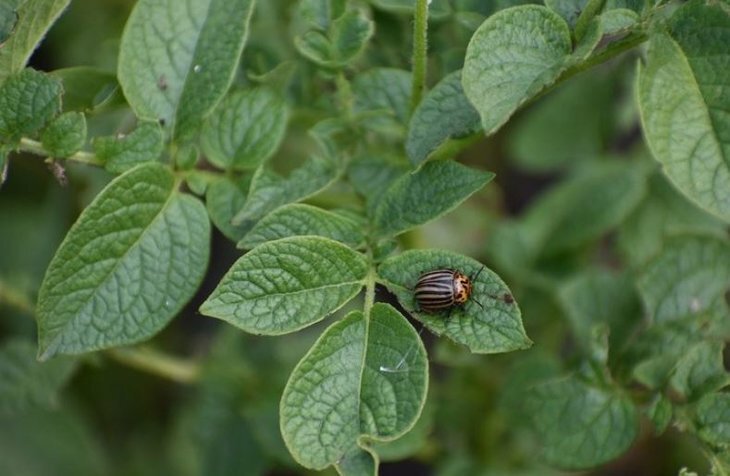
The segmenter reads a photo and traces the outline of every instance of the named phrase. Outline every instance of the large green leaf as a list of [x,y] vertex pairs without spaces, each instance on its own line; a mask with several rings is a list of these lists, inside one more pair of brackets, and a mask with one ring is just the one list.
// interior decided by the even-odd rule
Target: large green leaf
[[730,244],[727,239],[704,236],[685,235],[676,237],[666,242],[663,250],[654,260],[649,263],[638,279],[639,289],[648,311],[656,323],[665,323],[695,316],[708,312],[720,316],[727,316],[727,305],[724,297],[730,286]]
[[254,0],[190,0],[183,6],[176,0],[140,0],[136,4],[126,24],[120,47],[118,77],[128,102],[140,118],[164,122],[165,126],[172,128],[175,139],[187,140],[196,137],[203,117],[212,110],[223,96],[231,83],[247,36],[248,24],[253,10]]
[[481,125],[478,113],[469,102],[464,93],[461,82],[461,72],[457,71],[443,78],[424,98],[415,110],[409,126],[409,132],[406,144],[406,149],[411,163],[417,166],[427,159],[429,155],[448,139],[464,137],[480,130]]
[[224,320],[248,332],[259,334],[276,335],[294,331],[319,321],[354,297],[363,286],[367,270],[364,256],[342,244],[326,238],[306,236],[287,238],[263,244],[245,255],[234,264],[210,296],[200,307],[201,313]]
[[356,248],[366,241],[362,231],[364,224],[356,215],[331,211],[304,204],[291,204],[282,206],[259,221],[243,238],[237,245],[242,248],[250,249],[262,243],[291,236],[314,235],[330,238]]
[[225,98],[205,122],[201,138],[202,148],[210,162],[223,169],[254,169],[275,152],[284,135],[288,117],[288,111],[284,100],[266,87],[235,92]]
[[730,42],[730,8],[721,2],[710,3],[699,0],[692,0],[678,10],[669,21],[669,32],[653,34],[648,52],[646,65],[639,70],[638,92],[642,124],[652,153],[663,165],[668,176],[681,191],[705,209],[723,218],[726,222],[730,222],[730,114],[730,77],[727,73],[730,51],[727,46]]
[[16,16],[17,20],[14,25],[10,38],[4,44],[0,39],[0,84],[9,76],[19,72],[24,68],[31,55],[48,30],[68,5],[71,0],[24,0],[19,4],[16,12],[0,10],[9,17]]
[[567,24],[558,14],[546,7],[535,5],[525,5],[500,11],[488,18],[476,31],[467,48],[462,78],[465,93],[480,115],[485,133],[490,134],[503,125],[519,106],[555,80],[567,66],[571,57],[572,48],[570,32]]
[[7,79],[0,87],[0,142],[16,143],[22,136],[31,135],[43,127],[59,113],[61,106],[61,99],[62,87],[60,81],[45,74],[31,69],[26,69],[21,72]]
[[60,358],[49,362],[40,363],[36,359],[37,351],[34,344],[29,341],[18,338],[4,342],[0,350],[0,415],[9,415],[19,414],[32,408],[39,408],[51,409],[59,404],[58,393],[71,376],[76,366],[76,360],[69,357]]
[[44,359],[59,353],[74,354],[142,341],[160,331],[194,294],[206,270],[209,252],[210,227],[204,205],[195,198],[177,191],[174,177],[167,167],[154,163],[139,166],[112,181],[82,214],[68,233],[49,266],[39,293],[38,306],[39,355]]
[[383,236],[393,236],[430,221],[452,210],[474,193],[480,189],[494,177],[493,173],[473,169],[449,160],[429,162],[416,172],[411,174],[405,174],[388,188],[379,200],[374,213],[375,224],[379,233]]
[[[457,342],[467,346],[473,353],[493,353],[506,352],[528,348],[533,344],[525,333],[519,308],[506,284],[496,274],[473,259],[446,250],[411,250],[386,260],[378,267],[378,274],[385,285],[396,294],[401,304],[437,335],[445,335]],[[473,278],[479,273],[478,278],[473,282],[474,290],[471,299],[462,307],[456,307],[438,314],[430,314],[419,311],[415,299],[413,290],[420,276],[426,272],[442,268],[455,269]]]
[[[428,366],[425,350],[415,331],[400,314],[388,305],[379,303],[374,306],[368,319],[357,311],[329,327],[293,371],[281,400],[281,430],[288,448],[298,462],[307,468],[322,469],[334,464],[342,474],[374,474],[378,464],[363,448],[364,439],[392,440],[406,433],[415,423],[422,410],[428,385]],[[400,368],[394,369],[403,358],[405,363]]]
[[409,109],[409,103],[411,92],[411,73],[407,71],[393,68],[374,68],[354,77],[352,86],[354,97],[353,110],[363,116],[362,120],[367,126],[380,132],[392,135],[396,133],[403,134],[408,121]]
[[543,443],[543,454],[550,463],[566,469],[581,469],[599,465],[617,457],[627,450],[637,436],[638,430],[638,416],[632,401],[625,395],[589,386],[574,377],[539,385],[528,394],[527,407],[528,414]]

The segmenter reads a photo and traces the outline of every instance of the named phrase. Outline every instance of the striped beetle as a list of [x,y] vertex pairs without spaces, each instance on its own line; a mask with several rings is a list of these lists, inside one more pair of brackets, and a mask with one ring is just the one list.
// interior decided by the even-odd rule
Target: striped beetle
[[[450,311],[456,306],[463,306],[471,297],[473,290],[473,283],[485,267],[483,265],[473,278],[471,278],[457,270],[449,269],[440,269],[424,273],[420,276],[414,289],[415,298],[420,310],[431,314],[446,310]],[[495,299],[499,299],[509,304],[513,302],[511,294],[505,294],[501,297],[489,296]],[[471,299],[483,309],[481,302],[473,298]]]

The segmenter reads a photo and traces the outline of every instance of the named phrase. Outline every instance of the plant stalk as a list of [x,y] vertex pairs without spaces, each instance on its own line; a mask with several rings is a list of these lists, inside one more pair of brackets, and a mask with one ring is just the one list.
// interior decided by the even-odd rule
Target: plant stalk
[[[48,157],[52,156],[43,146],[40,142],[26,138],[22,138],[18,148],[19,151],[27,152],[44,157]],[[81,163],[89,165],[99,166],[103,166],[104,164],[101,160],[97,158],[95,154],[83,151],[79,151],[66,158],[60,158],[63,160]]]
[[135,347],[117,348],[106,350],[104,354],[118,362],[145,372],[159,376],[178,383],[187,384],[195,383],[198,379],[200,374],[200,367],[196,362],[172,357],[146,346]]
[[412,81],[412,89],[410,106],[411,115],[421,101],[425,88],[427,65],[427,40],[428,18],[428,0],[416,0],[415,5],[414,28],[413,32]]

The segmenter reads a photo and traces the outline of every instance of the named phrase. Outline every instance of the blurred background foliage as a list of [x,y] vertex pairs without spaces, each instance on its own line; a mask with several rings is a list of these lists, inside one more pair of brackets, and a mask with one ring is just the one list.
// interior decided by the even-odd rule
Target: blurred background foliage
[[[496,180],[451,214],[401,237],[401,247],[441,247],[473,256],[499,272],[516,294],[533,349],[508,355],[478,356],[448,341],[424,334],[432,366],[428,406],[416,428],[398,443],[382,449],[381,475],[560,475],[537,459],[538,444],[521,405],[529,385],[573,368],[590,352],[590,330],[581,316],[583,304],[606,312],[594,318],[611,325],[611,349],[618,348],[640,323],[643,312],[629,275],[655,253],[669,231],[688,230],[724,234],[724,226],[692,205],[659,174],[642,141],[632,87],[637,51],[576,77],[523,110],[495,136],[477,141],[460,155],[459,161],[496,172]],[[154,341],[155,348],[180,357],[200,372],[194,383],[174,382],[136,369],[121,350],[101,353],[54,369],[56,397],[29,398],[23,408],[0,408],[0,475],[168,475],[219,474],[272,475],[309,474],[290,458],[279,433],[278,404],[287,376],[330,319],[305,331],[275,338],[249,336],[215,320],[202,317],[195,310],[241,252],[216,231],[208,275],[196,298]],[[45,269],[70,224],[112,176],[100,169],[68,163],[68,186],[60,186],[41,159],[13,159],[9,179],[0,192],[0,333],[6,349],[34,354],[33,305]],[[294,0],[259,1],[236,82],[241,85],[265,82],[282,90],[294,108],[286,137],[272,163],[282,170],[290,169],[316,147],[306,130],[332,113],[337,98],[332,79],[298,55],[291,40],[298,28]],[[31,65],[46,72],[83,65],[115,73],[119,39],[133,0],[74,0],[32,58]],[[520,0],[444,0],[432,6],[429,59],[430,84],[461,67],[469,37],[486,16]],[[671,429],[658,438],[645,420],[636,443],[622,458],[587,474],[602,475],[670,475],[687,465],[702,472],[707,466],[693,439]],[[352,73],[378,66],[409,68],[412,19],[408,13],[371,1],[376,33]],[[126,131],[133,123],[133,115],[118,97],[88,115],[89,137]],[[371,124],[371,150],[390,154],[401,145],[406,128],[391,121]],[[322,206],[351,200],[351,191],[340,184],[310,200]],[[587,288],[594,294],[587,304],[579,300]],[[378,298],[394,301],[383,289]]]

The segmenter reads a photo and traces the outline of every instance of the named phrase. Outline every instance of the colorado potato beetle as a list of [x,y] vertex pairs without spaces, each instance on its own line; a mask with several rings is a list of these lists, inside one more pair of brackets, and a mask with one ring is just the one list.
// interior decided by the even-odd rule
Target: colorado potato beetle
[[[460,271],[452,269],[440,269],[424,273],[420,276],[414,289],[415,298],[420,310],[424,312],[433,314],[445,310],[450,310],[456,306],[463,306],[470,298],[483,309],[482,304],[472,297],[473,284],[484,268],[483,266],[472,279]],[[512,295],[506,294],[502,297],[490,296],[508,303],[513,302]]]

